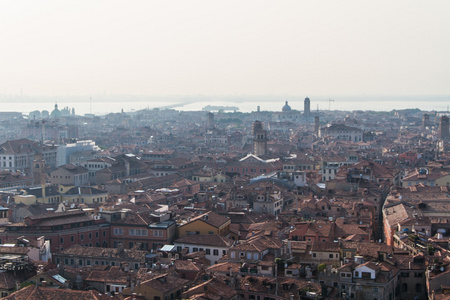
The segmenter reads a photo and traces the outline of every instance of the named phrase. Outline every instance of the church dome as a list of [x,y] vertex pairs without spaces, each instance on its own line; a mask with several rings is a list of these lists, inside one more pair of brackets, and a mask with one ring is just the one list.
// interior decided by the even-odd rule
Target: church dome
[[286,102],[282,109],[282,112],[289,112],[291,111],[291,107],[288,105],[288,101],[286,101]]
[[58,106],[59,105],[55,104],[55,109],[51,112],[50,116],[53,118],[57,118],[61,117],[61,112],[58,108]]

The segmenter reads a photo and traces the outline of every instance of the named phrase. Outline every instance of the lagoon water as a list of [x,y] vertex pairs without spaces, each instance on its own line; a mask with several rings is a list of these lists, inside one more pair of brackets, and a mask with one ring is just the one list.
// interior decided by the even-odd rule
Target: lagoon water
[[[287,100],[292,109],[303,111],[303,103],[304,97],[288,95],[242,96],[168,96],[163,97],[151,96],[112,96],[102,95],[93,97],[83,96],[44,97],[10,96],[2,95],[0,99],[0,111],[10,111],[21,112],[25,114],[35,110],[43,110],[52,111],[56,102],[60,110],[64,107],[74,108],[77,115],[92,113],[96,115],[104,115],[109,113],[130,112],[143,109],[166,108],[187,111],[197,111],[208,105],[223,106],[237,106],[241,112],[247,112],[256,111],[259,105],[261,111],[280,111]],[[311,110],[339,110],[344,111],[363,110],[386,111],[412,108],[417,108],[424,111],[448,111],[450,103],[450,96],[397,96],[393,97],[359,96],[343,96],[330,98],[322,96],[310,96],[311,102]]]

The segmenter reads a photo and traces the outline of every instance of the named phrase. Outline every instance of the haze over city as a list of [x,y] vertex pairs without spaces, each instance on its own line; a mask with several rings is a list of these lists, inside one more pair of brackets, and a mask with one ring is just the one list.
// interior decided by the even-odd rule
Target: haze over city
[[450,300],[450,50],[449,1],[336,1],[198,0],[144,1],[90,0],[62,1],[0,0],[0,269],[0,298],[6,300],[28,299],[113,300]]
[[448,23],[449,1],[400,1],[276,1],[37,1],[1,1],[0,8],[1,41],[0,100],[6,102],[17,96],[33,98],[102,95],[142,95],[157,96],[180,95],[273,95],[282,100],[282,95],[306,96],[323,95],[323,100],[344,95],[357,96],[441,96],[440,101],[450,94],[450,58],[450,27]]

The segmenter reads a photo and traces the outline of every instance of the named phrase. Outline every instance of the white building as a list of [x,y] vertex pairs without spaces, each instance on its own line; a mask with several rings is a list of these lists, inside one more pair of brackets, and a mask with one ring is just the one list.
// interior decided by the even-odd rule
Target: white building
[[342,124],[328,124],[327,126],[320,129],[319,135],[321,138],[329,136],[334,138],[338,140],[343,140],[355,142],[359,142],[363,141],[363,132],[361,129],[347,126]]
[[71,143],[64,145],[62,145],[58,146],[57,153],[57,166],[61,166],[69,163],[69,159],[70,155],[77,152],[86,151],[100,151],[99,147],[95,145],[95,141],[89,140],[81,140],[83,141],[78,141],[75,143]]
[[227,254],[228,249],[233,245],[234,241],[226,237],[221,236],[216,234],[212,234],[208,235],[187,235],[176,240],[174,243],[178,252],[180,252],[187,247],[189,253],[200,251],[205,251],[205,257],[210,260],[211,264],[216,264],[222,256]]
[[36,154],[42,154],[42,157],[45,161],[45,165],[50,168],[55,168],[57,160],[57,151],[55,146],[47,145],[27,139],[21,139],[15,140],[8,141],[0,145],[0,170],[8,170],[12,172],[22,171],[26,172],[31,171],[33,161],[36,157]]

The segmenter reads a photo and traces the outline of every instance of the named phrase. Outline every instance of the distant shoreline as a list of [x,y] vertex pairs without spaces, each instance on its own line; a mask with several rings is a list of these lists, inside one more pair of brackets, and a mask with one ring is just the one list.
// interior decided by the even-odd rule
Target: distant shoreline
[[[287,100],[293,111],[304,111],[304,97],[288,95],[236,96],[206,96],[202,95],[196,96],[111,96],[105,95],[89,98],[78,96],[50,97],[40,97],[32,98],[26,96],[22,97],[18,96],[6,99],[4,95],[0,95],[0,111],[7,112],[19,112],[26,114],[36,110],[42,111],[46,110],[50,112],[54,109],[54,105],[58,104],[59,109],[66,107],[70,109],[74,108],[77,115],[93,114],[98,115],[105,115],[110,113],[131,112],[147,109],[172,109],[180,111],[199,111],[208,106],[219,108],[223,108],[227,111],[238,111],[244,113],[257,111],[259,106],[261,112],[268,111],[275,112],[280,111]],[[310,96],[311,102],[311,111],[388,111],[408,109],[418,109],[429,112],[433,111],[448,112],[450,104],[450,96],[353,96],[341,97]]]

